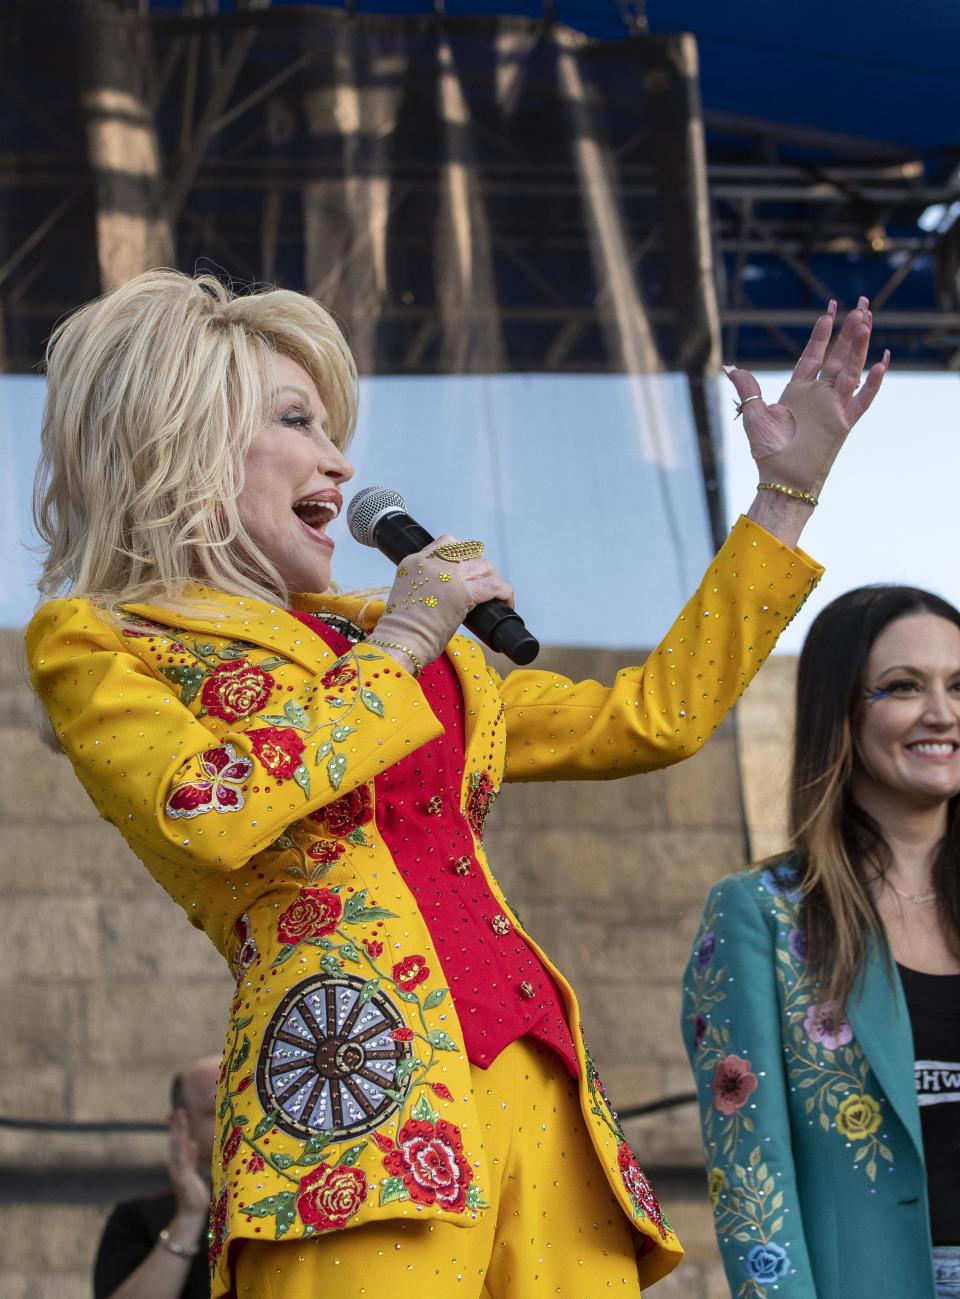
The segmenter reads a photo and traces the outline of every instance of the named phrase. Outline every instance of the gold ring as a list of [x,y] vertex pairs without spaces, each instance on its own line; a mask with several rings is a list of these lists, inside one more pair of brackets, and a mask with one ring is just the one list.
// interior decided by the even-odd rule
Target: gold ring
[[740,401],[735,402],[735,419],[740,418],[743,412],[745,405],[754,400],[762,400],[761,396],[758,394],[756,395],[750,396]]
[[451,563],[461,563],[481,557],[485,551],[484,543],[478,540],[470,540],[447,543],[443,543],[430,553],[430,557],[438,558]]

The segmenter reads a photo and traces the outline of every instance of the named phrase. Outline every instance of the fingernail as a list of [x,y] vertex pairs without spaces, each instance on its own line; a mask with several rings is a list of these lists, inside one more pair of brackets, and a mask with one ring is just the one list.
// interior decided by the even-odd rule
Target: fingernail
[[732,365],[727,365],[725,363],[722,367],[724,373],[730,376],[736,367]]
[[857,308],[866,313],[869,306],[869,300],[865,296],[861,296],[858,300]]
[[883,363],[885,366],[889,366],[891,359],[891,354],[889,349],[885,349],[883,356]]
[[833,317],[836,315],[837,309],[837,302],[835,299],[831,299],[828,304],[827,310],[827,314]]

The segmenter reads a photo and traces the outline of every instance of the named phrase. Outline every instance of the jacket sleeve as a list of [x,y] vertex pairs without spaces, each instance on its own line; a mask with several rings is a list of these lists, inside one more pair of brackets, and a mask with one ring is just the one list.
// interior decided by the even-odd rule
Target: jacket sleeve
[[733,1299],[817,1299],[805,1238],[793,1157],[787,1081],[782,1046],[774,935],[741,876],[722,880],[710,893],[684,976],[682,1033],[696,1083],[714,1225]]
[[507,726],[507,779],[521,781],[619,777],[664,767],[692,755],[708,740],[763,663],[779,636],[820,578],[823,569],[801,551],[788,548],[756,524],[740,518],[697,589],[665,637],[643,665],[620,670],[612,688],[590,680],[575,683],[560,675],[541,671],[515,671],[499,682]]
[[291,823],[358,787],[443,731],[413,678],[386,657],[367,652],[357,658],[357,703],[348,712],[328,700],[321,682],[308,679],[268,710],[228,725],[223,734],[214,734],[179,701],[173,688],[127,648],[113,623],[84,599],[63,599],[41,606],[27,630],[27,653],[32,683],[78,776],[101,815],[117,827],[136,851],[141,847],[170,861],[230,871],[273,842]]

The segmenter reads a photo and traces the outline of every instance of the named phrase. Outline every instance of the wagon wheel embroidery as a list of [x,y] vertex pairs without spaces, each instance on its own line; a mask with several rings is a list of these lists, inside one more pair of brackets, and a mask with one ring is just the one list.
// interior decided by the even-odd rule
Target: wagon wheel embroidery
[[295,986],[281,1001],[267,1029],[257,1065],[257,1089],[265,1112],[275,1111],[277,1126],[291,1135],[307,1137],[322,1129],[336,1141],[364,1134],[384,1123],[400,1106],[410,1085],[409,1075],[396,1079],[398,1067],[412,1054],[409,1043],[394,1040],[392,1033],[405,1025],[399,1011],[381,990],[363,997],[364,979],[343,973],[337,977],[317,976]]

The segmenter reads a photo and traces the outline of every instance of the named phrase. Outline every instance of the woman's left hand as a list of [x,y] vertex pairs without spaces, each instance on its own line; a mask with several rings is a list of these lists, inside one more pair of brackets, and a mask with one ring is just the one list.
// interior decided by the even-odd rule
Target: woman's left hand
[[889,351],[872,367],[859,387],[871,337],[872,317],[867,299],[863,297],[847,316],[832,348],[827,352],[836,319],[836,304],[832,301],[826,313],[818,319],[779,403],[765,405],[756,379],[748,370],[736,369],[727,372],[739,396],[746,435],[762,481],[779,483],[818,497],[832,465],[851,428],[872,404],[891,361]]

